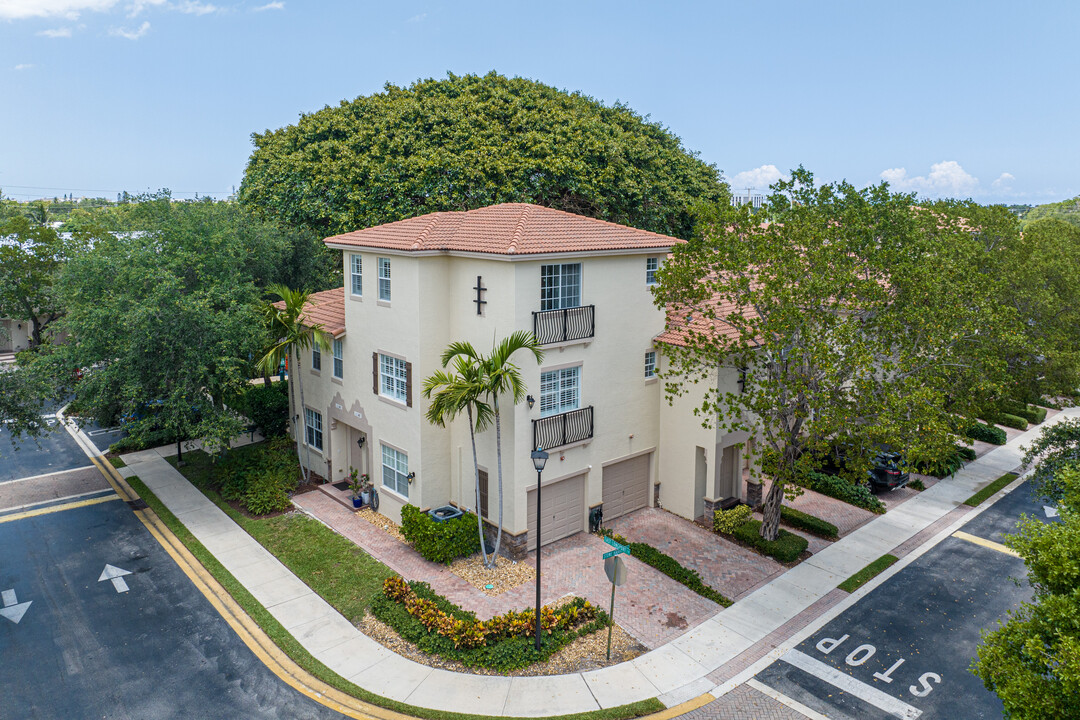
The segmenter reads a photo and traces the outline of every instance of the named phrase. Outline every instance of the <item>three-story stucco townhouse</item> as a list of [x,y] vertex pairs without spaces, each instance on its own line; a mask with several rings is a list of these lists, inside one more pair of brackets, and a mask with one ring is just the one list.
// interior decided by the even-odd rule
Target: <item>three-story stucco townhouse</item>
[[[327,238],[326,245],[343,253],[344,287],[312,295],[305,317],[333,335],[331,351],[315,349],[303,363],[305,408],[292,411],[305,445],[301,460],[330,481],[341,481],[352,468],[369,475],[380,491],[380,512],[397,521],[404,503],[428,508],[449,503],[475,510],[475,484],[467,420],[461,418],[442,429],[426,422],[422,381],[441,367],[440,356],[452,341],[467,341],[486,354],[496,341],[522,329],[533,332],[546,354],[540,365],[524,350],[513,357],[528,387],[529,401],[515,406],[503,401],[504,545],[513,556],[535,546],[535,473],[529,453],[540,446],[551,454],[543,475],[543,544],[586,529],[590,509],[602,506],[605,520],[657,503],[693,519],[724,498],[742,496],[740,439],[702,428],[687,398],[668,406],[656,374],[663,357],[657,339],[665,330],[665,312],[655,306],[650,288],[662,261],[678,239],[530,204],[502,204],[470,211],[435,213]],[[482,514],[491,526],[498,517],[495,431],[491,429],[477,435]],[[717,382],[736,382],[737,378],[720,371]]]

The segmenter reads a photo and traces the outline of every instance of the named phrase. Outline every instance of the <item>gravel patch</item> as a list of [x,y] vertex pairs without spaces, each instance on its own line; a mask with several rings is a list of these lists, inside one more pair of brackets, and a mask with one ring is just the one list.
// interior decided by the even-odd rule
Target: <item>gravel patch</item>
[[459,662],[447,660],[424,653],[411,643],[402,639],[394,630],[369,613],[356,625],[362,632],[397,654],[424,665],[454,672],[493,676],[530,676],[562,674],[589,671],[631,660],[645,653],[647,649],[617,624],[612,627],[611,661],[606,660],[608,632],[604,629],[575,640],[550,657],[546,662],[538,663],[507,673],[484,668],[469,668]]
[[408,544],[401,532],[399,526],[387,517],[371,510],[370,507],[366,506],[355,512],[356,516],[376,526],[402,542]]
[[489,596],[496,596],[506,591],[535,580],[535,568],[527,563],[514,561],[502,556],[495,557],[496,567],[491,569],[484,567],[482,554],[478,553],[474,555],[456,560],[449,565],[449,570]]

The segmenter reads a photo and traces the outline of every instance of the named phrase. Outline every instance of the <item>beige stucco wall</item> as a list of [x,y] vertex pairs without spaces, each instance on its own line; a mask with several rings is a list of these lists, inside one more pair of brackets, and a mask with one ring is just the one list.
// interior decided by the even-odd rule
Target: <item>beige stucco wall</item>
[[0,321],[0,352],[17,352],[29,348],[29,338],[30,332],[29,323],[26,321],[10,319],[4,319]]
[[[368,469],[381,488],[381,450],[383,442],[406,452],[417,479],[410,487],[409,502],[424,507],[451,501],[475,509],[473,464],[467,423],[463,417],[444,429],[430,425],[424,417],[423,380],[441,366],[440,356],[451,341],[470,341],[480,353],[490,353],[493,339],[502,339],[517,330],[532,330],[532,312],[540,310],[540,266],[552,262],[582,263],[582,305],[595,304],[596,332],[592,340],[547,348],[542,367],[527,352],[514,355],[531,395],[540,398],[540,371],[573,364],[581,364],[581,406],[594,406],[594,439],[553,454],[544,473],[545,483],[586,472],[586,506],[602,502],[602,465],[646,451],[652,451],[651,479],[661,475],[661,384],[644,378],[644,355],[663,326],[663,314],[654,305],[645,281],[645,254],[511,259],[487,256],[410,256],[362,251],[364,298],[351,298],[349,251],[345,251],[346,334],[343,339],[345,377],[341,383],[331,379],[332,353],[323,352],[321,374],[310,371],[310,355],[303,358],[306,405],[324,414],[324,454],[312,453],[312,466],[323,475],[330,460],[335,482],[347,474],[350,454],[345,424],[367,432]],[[539,401],[531,411],[524,402],[513,408],[502,398],[504,529],[514,535],[527,529],[527,492],[537,479],[529,455],[532,449],[532,421],[540,418]],[[376,396],[372,390],[372,352],[376,351],[396,355],[412,363],[413,408],[406,408]],[[478,463],[489,472],[489,514],[496,519],[498,507],[495,428],[477,434]],[[391,257],[392,301],[388,304],[377,301],[377,257]],[[381,489],[381,512],[396,520],[404,499]],[[486,306],[476,315],[476,275],[482,276]],[[341,418],[336,429],[331,427],[334,414]]]

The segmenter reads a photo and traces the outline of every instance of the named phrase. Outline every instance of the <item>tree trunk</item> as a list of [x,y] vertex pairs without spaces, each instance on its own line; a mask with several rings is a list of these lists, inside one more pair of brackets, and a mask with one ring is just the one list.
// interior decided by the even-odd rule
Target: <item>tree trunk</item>
[[[300,463],[302,475],[305,485],[308,481],[308,473],[306,463],[300,461],[301,457],[301,436],[305,432],[306,422],[306,416],[304,410],[304,401],[302,383],[300,379],[299,352],[294,352],[296,363],[296,372],[298,389],[300,402],[297,408],[297,416],[300,420],[295,423],[294,429],[296,436],[298,459]],[[290,391],[293,386],[291,373],[290,372],[289,383]],[[306,453],[303,459],[307,459]]]
[[182,434],[177,432],[177,467],[179,468],[183,465],[182,442]]
[[[308,421],[306,406],[303,402],[303,380],[300,379],[301,374],[300,361],[300,353],[295,352],[296,366],[296,385],[300,392],[300,425],[301,429],[306,429]],[[300,462],[300,469],[303,474],[303,481],[308,484],[308,463],[311,462],[311,453],[306,450],[302,457],[305,462]],[[302,447],[308,448],[307,438],[302,438],[306,440]],[[297,452],[299,452],[299,436],[297,436]],[[293,378],[289,378],[289,384],[293,384]]]
[[[497,452],[498,496],[498,523],[496,541],[491,566],[494,566],[494,557],[497,557],[500,549],[503,524],[503,512],[504,508],[503,497],[503,480],[501,446],[501,423],[498,398],[496,394],[493,401],[495,419]],[[539,540],[537,551],[539,552]]]
[[483,523],[479,483],[479,472],[477,452],[475,436],[475,428],[473,422],[472,407],[471,403],[467,408],[468,417],[470,429],[470,435],[474,461],[476,507],[478,522],[478,530],[482,555],[485,568],[489,563],[483,529]]
[[262,377],[263,381],[263,387],[270,387],[271,383],[271,379],[269,373],[268,374],[264,368]]
[[773,478],[763,509],[763,519],[760,534],[763,539],[771,541],[777,538],[779,529],[780,511],[784,494],[783,490],[784,482],[778,478]]

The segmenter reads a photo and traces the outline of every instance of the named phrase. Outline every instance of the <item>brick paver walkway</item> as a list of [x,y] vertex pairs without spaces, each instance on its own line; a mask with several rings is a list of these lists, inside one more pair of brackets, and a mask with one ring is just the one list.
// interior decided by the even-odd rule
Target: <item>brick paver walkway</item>
[[[504,612],[532,607],[535,602],[535,584],[528,583],[494,597],[484,594],[440,564],[427,561],[410,547],[359,517],[321,492],[315,491],[293,497],[295,504],[355,543],[408,580],[422,580],[447,599],[485,619]],[[660,646],[720,612],[722,608],[634,558],[624,556],[628,569],[628,580],[616,593],[615,619],[617,623],[650,649]],[[602,554],[611,548],[594,535],[580,533],[544,547],[542,566],[542,600],[545,604],[569,594],[583,597],[605,609],[609,607],[611,586],[604,573]],[[522,561],[535,566],[535,553]]]
[[714,533],[669,512],[656,508],[644,508],[604,524],[631,541],[646,543],[671,556],[686,567],[696,570],[704,582],[732,600],[787,569],[772,559],[724,539]]
[[678,716],[686,720],[806,720],[805,716],[797,712],[747,685],[741,685],[724,696],[694,711]]

